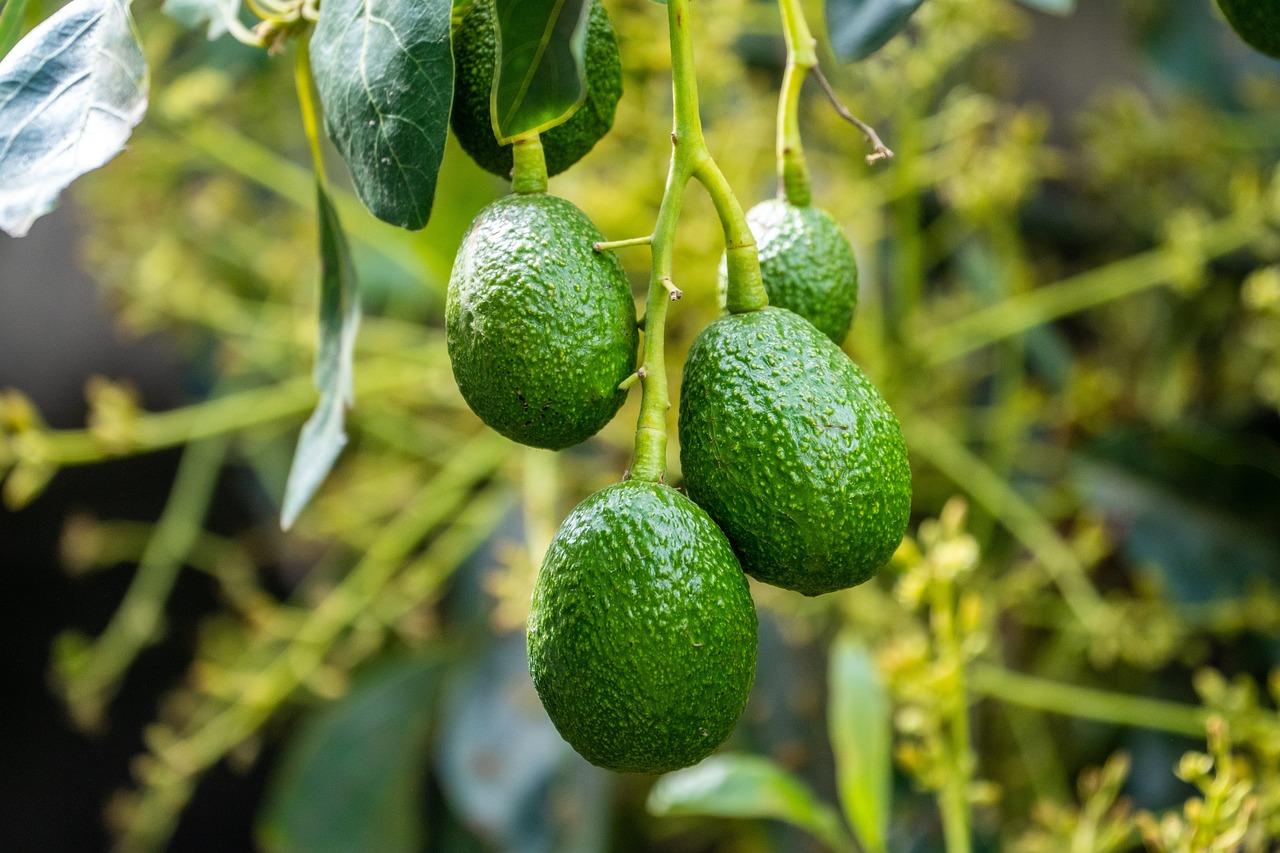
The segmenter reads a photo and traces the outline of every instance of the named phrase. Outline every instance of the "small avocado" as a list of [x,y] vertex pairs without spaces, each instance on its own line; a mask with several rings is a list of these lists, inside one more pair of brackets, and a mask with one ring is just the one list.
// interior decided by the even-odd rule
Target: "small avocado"
[[726,537],[702,509],[668,486],[630,479],[586,497],[564,521],[550,545],[536,582],[528,626],[528,651],[532,678],[546,711],[564,739],[591,763],[620,772],[661,773],[692,765],[711,753],[730,733],[745,706],[754,677],[757,649],[757,618],[744,575]]
[[566,199],[540,193],[510,195],[484,208],[472,223],[456,255],[446,301],[446,331],[448,350],[456,381],[468,405],[487,424],[512,440],[531,446],[561,450],[593,435],[614,416],[626,397],[617,386],[635,370],[638,339],[635,304],[627,278],[614,253],[594,251],[593,244],[603,238],[586,215]]
[[[474,0],[456,26],[453,41],[455,80],[451,125],[460,144],[478,165],[499,177],[510,177],[513,166],[512,146],[499,144],[492,125],[491,96],[496,67],[496,14],[494,0]],[[587,154],[612,126],[616,108],[622,92],[622,73],[617,41],[607,12],[599,0],[591,0],[584,51],[586,100],[567,121],[544,132],[541,137],[548,175],[555,175],[567,169]]]
[[1230,24],[1243,40],[1261,52],[1276,58],[1280,58],[1280,0],[1218,0],[1220,8]]
[[[818,207],[794,205],[782,199],[772,199],[756,205],[747,214],[748,223],[757,241],[763,280],[771,305],[789,310],[802,316],[839,345],[847,336],[858,302],[858,271],[854,254],[848,240],[832,216]],[[720,297],[723,306],[727,291],[725,265],[721,262]]]
[[696,340],[685,363],[679,413],[681,460],[688,494],[723,528],[747,572],[761,581],[813,596],[857,585],[871,578],[894,552],[906,528],[911,504],[911,478],[906,447],[895,415],[865,375],[835,344],[804,319],[785,309],[772,308],[725,316],[711,323]]

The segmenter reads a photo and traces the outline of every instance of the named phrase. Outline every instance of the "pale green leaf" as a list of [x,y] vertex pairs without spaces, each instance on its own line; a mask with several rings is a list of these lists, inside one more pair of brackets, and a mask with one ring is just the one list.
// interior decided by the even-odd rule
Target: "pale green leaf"
[[586,96],[584,57],[589,0],[496,0],[498,59],[492,94],[492,115],[495,134],[503,145],[524,134],[545,131],[567,120],[581,106]]
[[1076,10],[1078,0],[1019,0],[1022,4],[1039,11],[1062,16],[1073,14]]
[[228,32],[229,22],[238,16],[240,8],[240,0],[164,0],[162,11],[188,29],[196,29],[202,26],[207,26],[207,36],[211,41]]
[[829,694],[828,717],[829,735],[836,761],[838,792],[846,815],[867,853],[885,850],[892,798],[892,736],[890,700],[869,651],[850,635],[841,635],[832,646],[829,662]]

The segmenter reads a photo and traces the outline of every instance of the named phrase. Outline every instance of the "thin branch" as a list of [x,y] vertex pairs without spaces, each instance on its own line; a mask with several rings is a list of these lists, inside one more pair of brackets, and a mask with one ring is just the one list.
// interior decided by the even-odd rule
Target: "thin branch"
[[866,158],[869,165],[882,160],[888,160],[894,158],[894,152],[885,145],[874,128],[857,117],[842,103],[820,66],[814,66],[811,70],[812,75],[817,79],[836,112],[844,119],[855,126],[865,135],[873,150]]

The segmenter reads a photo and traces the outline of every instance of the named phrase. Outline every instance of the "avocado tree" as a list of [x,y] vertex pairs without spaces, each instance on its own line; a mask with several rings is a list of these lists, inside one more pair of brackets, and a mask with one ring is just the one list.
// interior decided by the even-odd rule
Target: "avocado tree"
[[[574,202],[550,192],[549,178],[572,170],[612,130],[625,86],[618,34],[601,0],[245,0],[166,0],[169,14],[293,62],[295,100],[309,152],[319,274],[318,333],[312,378],[263,391],[230,389],[193,416],[149,423],[116,445],[122,453],[190,443],[174,491],[201,515],[229,433],[307,412],[279,496],[279,521],[286,530],[322,507],[360,390],[396,391],[422,382],[416,366],[369,358],[353,243],[377,237],[410,267],[421,249],[406,234],[432,222],[450,131],[474,164],[509,183],[509,191],[475,215],[448,264],[441,343],[462,402],[488,428],[438,455],[435,478],[403,514],[370,533],[358,562],[317,607],[295,607],[288,630],[246,653],[254,690],[223,689],[251,697],[192,717],[172,750],[160,736],[120,835],[123,848],[161,848],[202,772],[248,742],[289,695],[327,681],[335,643],[359,660],[361,624],[395,622],[396,598],[439,592],[439,576],[398,570],[444,518],[473,498],[508,454],[508,443],[560,452],[597,436],[638,393],[629,461],[547,530],[528,620],[528,670],[546,713],[564,740],[593,765],[621,773],[668,774],[648,797],[654,814],[780,818],[838,849],[888,850],[894,703],[901,710],[902,767],[935,796],[947,850],[972,849],[972,810],[995,800],[978,776],[969,721],[972,692],[1057,713],[1083,696],[1060,685],[1035,683],[980,657],[992,639],[991,615],[967,583],[979,563],[979,543],[965,529],[965,504],[954,501],[909,537],[913,487],[908,446],[958,483],[1044,565],[1044,578],[1087,636],[1110,636],[1124,614],[1096,588],[1075,548],[998,477],[927,417],[897,419],[889,399],[843,347],[859,307],[859,269],[849,237],[820,201],[801,136],[802,87],[812,77],[837,119],[867,139],[866,167],[890,166],[895,156],[876,131],[846,108],[819,61],[865,61],[906,29],[924,0],[828,0],[817,39],[802,0],[777,0],[785,53],[773,122],[777,197],[744,209],[704,131],[695,61],[696,33],[715,26],[691,0],[660,1],[669,48],[671,118],[666,178],[648,234],[604,234]],[[0,23],[0,228],[21,237],[72,181],[118,156],[147,112],[150,72],[125,0],[73,0],[22,37],[26,0],[8,0]],[[831,738],[844,823],[799,782],[765,759],[725,753],[699,765],[734,732],[757,677],[758,620],[748,579],[809,598],[865,585],[892,564],[895,610],[912,628],[874,658],[849,630],[838,633],[829,668]],[[1227,689],[1207,684],[1205,708],[1102,696],[1098,720],[1150,717],[1180,735],[1209,732],[1211,756],[1183,774],[1217,811],[1189,808],[1180,826],[1211,842],[1266,840],[1280,807],[1261,798],[1257,775],[1233,768]],[[154,592],[166,588],[198,534],[175,522],[157,572],[138,575],[129,602],[96,646],[63,647],[70,706],[88,723],[99,717],[133,658],[159,627]],[[668,483],[672,425],[667,350],[669,313],[684,294],[676,244],[690,227],[691,185],[705,189],[720,237],[719,316],[700,329],[683,362],[676,426],[681,489]],[[15,506],[33,498],[61,466],[91,458],[107,433],[51,439],[17,396],[4,406],[6,497]],[[1045,297],[1018,314],[981,314],[946,328],[908,366],[928,383],[930,361],[957,356],[1071,310],[1081,290],[1102,301],[1115,287],[1105,278],[1060,299]],[[1141,826],[1151,844],[1175,850],[1181,836],[1153,814],[1129,823],[1113,812],[1123,764],[1118,758],[1084,797],[1116,850]],[[430,703],[435,667],[416,664],[351,700],[354,715],[377,713],[379,695]],[[325,849],[290,816],[308,811],[307,799],[280,795],[262,834],[277,849]],[[1275,9],[1221,0],[1222,11],[1250,44],[1275,55]],[[1198,236],[1206,253],[1226,255],[1267,227],[1263,213]],[[396,779],[413,773],[401,756],[428,726],[417,716],[405,719],[405,739],[380,744]],[[621,254],[648,252],[647,286],[639,315]],[[326,749],[319,734],[292,754],[288,773],[302,779]],[[374,318],[378,347],[396,352],[402,331],[389,313]],[[421,843],[411,828],[360,838],[369,849]],[[139,415],[110,388],[103,407],[131,430]],[[911,156],[923,146],[919,125],[897,126]],[[331,177],[325,156],[331,147],[346,165],[346,177]],[[1280,730],[1258,713],[1257,741]],[[1148,264],[1160,280],[1174,263],[1162,256]],[[912,330],[890,317],[885,334],[902,338]],[[240,587],[248,614],[267,606]],[[1026,6],[1066,11],[1073,5],[1026,0]],[[364,211],[399,231],[377,232]],[[465,555],[474,540],[446,543]]]

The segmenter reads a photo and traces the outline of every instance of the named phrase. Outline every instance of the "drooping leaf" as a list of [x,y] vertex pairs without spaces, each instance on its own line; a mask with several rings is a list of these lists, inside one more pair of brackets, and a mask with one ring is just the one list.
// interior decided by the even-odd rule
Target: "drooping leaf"
[[846,815],[863,846],[869,853],[885,850],[892,796],[891,705],[886,689],[866,648],[850,635],[840,635],[832,646],[829,661],[829,700],[827,713],[830,738],[836,761],[838,792]]
[[0,58],[3,58],[16,43],[20,37],[29,0],[7,0],[0,8]]
[[311,66],[325,115],[327,132],[347,163],[359,198],[378,218],[404,228],[417,229],[425,226],[429,218],[446,137],[453,92],[453,65],[450,44],[451,0],[325,0],[311,42]]
[[711,757],[696,766],[665,775],[652,787],[647,803],[648,811],[657,816],[676,815],[774,819],[784,821],[809,832],[835,849],[847,849],[850,845],[835,813],[818,799],[803,782],[766,759],[745,754],[722,753]]
[[147,107],[148,73],[128,9],[123,0],[73,0],[24,37],[0,62],[0,228],[16,238],[25,235],[35,220],[52,210],[61,191],[78,177],[105,164],[120,152]]
[[1029,7],[1046,13],[1065,16],[1072,14],[1076,11],[1077,4],[1077,0],[1019,0],[1022,4]]
[[508,144],[522,134],[544,131],[565,121],[581,106],[586,96],[584,57],[589,0],[496,0],[498,35],[498,59],[492,97],[492,114],[495,134],[501,143]]
[[842,61],[849,62],[864,59],[875,53],[903,29],[924,0],[826,0],[827,29],[834,54]]
[[317,185],[318,212],[321,258],[319,341],[314,377],[320,396],[316,409],[304,425],[297,445],[286,486],[282,509],[282,527],[288,529],[326,478],[347,440],[344,426],[345,412],[353,401],[353,350],[360,317],[358,285],[349,247],[336,211],[323,188]]
[[196,29],[207,24],[207,36],[211,41],[226,33],[229,27],[228,23],[239,15],[240,0],[164,0],[162,11],[188,29]]
[[426,751],[437,673],[435,663],[419,658],[384,665],[354,687],[346,697],[316,711],[289,743],[269,790],[258,828],[263,847],[273,853],[345,853],[358,850],[385,853],[411,853],[423,849],[422,785],[426,775]]

